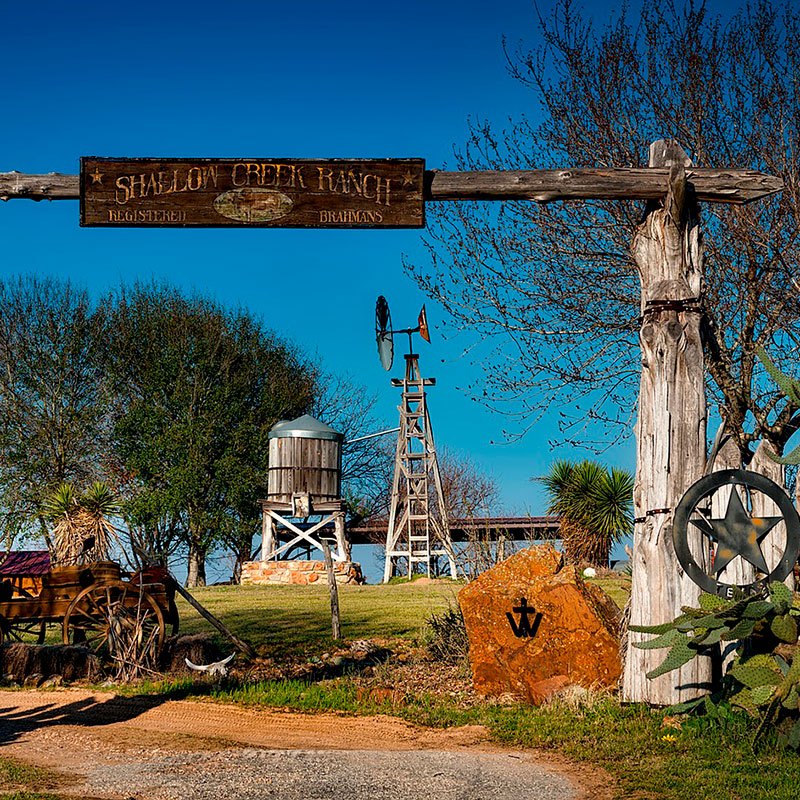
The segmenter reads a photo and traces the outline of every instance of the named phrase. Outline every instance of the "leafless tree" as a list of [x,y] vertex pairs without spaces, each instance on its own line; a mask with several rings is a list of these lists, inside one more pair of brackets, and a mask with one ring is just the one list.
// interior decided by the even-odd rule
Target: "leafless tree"
[[490,516],[496,508],[499,498],[499,489],[493,477],[482,470],[474,460],[447,447],[441,447],[438,453],[445,507],[451,527],[455,519],[467,524],[467,536],[465,542],[453,543],[458,571],[471,579],[505,558],[507,538],[503,534],[490,530],[489,525],[482,525],[480,519]]
[[[638,13],[624,8],[597,28],[572,0],[556,0],[552,12],[539,18],[537,47],[505,44],[510,74],[530,89],[539,108],[499,130],[488,121],[471,120],[469,141],[455,153],[459,169],[503,169],[643,166],[649,142],[670,136],[684,144],[697,166],[753,168],[783,177],[785,188],[781,194],[743,207],[708,203],[701,211],[705,231],[706,283],[701,298],[710,397],[745,458],[753,442],[763,438],[779,453],[792,433],[798,408],[776,392],[754,355],[760,344],[790,373],[800,351],[800,282],[795,273],[800,254],[800,71],[800,15],[792,3],[778,6],[767,0],[741,7],[725,18],[711,16],[703,3],[644,0]],[[629,245],[644,208],[635,202],[594,201],[538,205],[531,202],[430,204],[427,246],[431,262],[406,265],[421,287],[447,309],[449,327],[483,371],[467,390],[482,401],[515,417],[511,435],[522,435],[547,408],[559,407],[562,441],[600,446],[631,432],[639,372],[637,336],[640,292]],[[606,424],[601,441],[587,442],[587,428],[604,430],[596,422]]]
[[387,513],[390,481],[393,464],[395,438],[389,435],[364,439],[360,438],[392,427],[375,412],[376,397],[351,377],[346,375],[335,375],[319,367],[316,384],[317,397],[312,409],[312,414],[342,433],[344,437],[342,456],[342,474],[343,490],[351,515],[360,519]]

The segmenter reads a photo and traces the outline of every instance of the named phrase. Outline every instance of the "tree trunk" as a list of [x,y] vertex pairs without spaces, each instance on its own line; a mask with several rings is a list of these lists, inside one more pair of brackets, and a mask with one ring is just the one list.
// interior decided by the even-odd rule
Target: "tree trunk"
[[206,552],[198,547],[195,542],[190,542],[189,546],[187,562],[188,569],[187,572],[186,586],[192,588],[206,585],[205,560]]
[[[701,296],[703,272],[702,241],[694,195],[686,185],[685,168],[691,163],[678,145],[661,141],[651,145],[650,167],[670,166],[669,191],[662,207],[652,203],[634,238],[632,253],[640,274],[642,293],[642,321],[640,331],[642,368],[636,437],[637,462],[634,492],[635,524],[632,566],[631,625],[654,625],[670,621],[680,613],[682,605],[696,605],[700,590],[681,570],[671,540],[674,510],[687,488],[703,475],[706,456],[706,417],[703,352],[700,334],[700,315],[686,302]],[[667,650],[644,650],[628,646],[622,692],[625,700],[667,705],[690,699],[705,690],[711,675],[709,660],[696,658],[682,668],[651,681],[645,676],[665,659]],[[630,632],[629,645],[652,637]]]

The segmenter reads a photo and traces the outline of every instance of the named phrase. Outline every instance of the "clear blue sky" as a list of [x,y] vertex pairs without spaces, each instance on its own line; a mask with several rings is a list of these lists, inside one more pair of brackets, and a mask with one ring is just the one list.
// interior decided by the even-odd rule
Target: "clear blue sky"
[[[535,40],[535,10],[530,0],[502,0],[494,4],[431,0],[406,2],[172,2],[104,3],[47,1],[2,4],[4,81],[0,85],[0,171],[77,173],[79,156],[310,157],[424,157],[429,168],[452,165],[452,147],[466,138],[468,116],[483,116],[498,122],[524,112],[536,116],[531,95],[507,75],[500,38]],[[419,231],[80,229],[77,200],[41,203],[14,201],[0,205],[3,275],[31,272],[71,278],[97,295],[122,280],[162,278],[263,315],[269,326],[378,393],[387,425],[395,425],[397,394],[377,361],[373,326],[375,297],[385,294],[396,326],[412,324],[425,299],[402,271],[401,256],[424,262]],[[429,401],[438,442],[470,456],[497,479],[501,492],[500,511],[544,513],[543,495],[527,478],[542,472],[557,454],[548,450],[554,422],[544,418],[520,443],[497,445],[506,421],[469,400],[456,388],[469,382],[474,369],[434,332],[433,345],[422,345],[422,369],[438,379]],[[631,442],[604,454],[610,464],[634,467]],[[441,312],[428,301],[430,323],[438,323]]]

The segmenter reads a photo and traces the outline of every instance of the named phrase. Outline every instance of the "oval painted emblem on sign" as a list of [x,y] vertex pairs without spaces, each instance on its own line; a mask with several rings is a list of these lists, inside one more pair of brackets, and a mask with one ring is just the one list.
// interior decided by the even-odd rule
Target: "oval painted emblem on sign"
[[214,208],[217,213],[227,218],[242,222],[252,223],[269,222],[279,219],[289,213],[293,204],[292,199],[280,192],[271,189],[249,188],[242,188],[225,192],[217,196],[214,201]]

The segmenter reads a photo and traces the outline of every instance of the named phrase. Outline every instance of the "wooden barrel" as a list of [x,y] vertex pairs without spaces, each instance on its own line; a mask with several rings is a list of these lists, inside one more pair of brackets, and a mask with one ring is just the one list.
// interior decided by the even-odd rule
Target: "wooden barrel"
[[278,423],[269,433],[269,464],[268,501],[289,504],[294,493],[309,493],[315,502],[335,501],[341,499],[341,456],[342,434],[310,416],[306,415],[296,420]]

